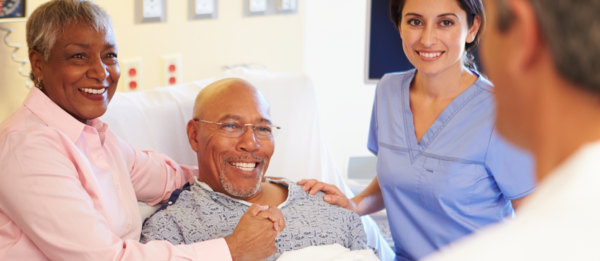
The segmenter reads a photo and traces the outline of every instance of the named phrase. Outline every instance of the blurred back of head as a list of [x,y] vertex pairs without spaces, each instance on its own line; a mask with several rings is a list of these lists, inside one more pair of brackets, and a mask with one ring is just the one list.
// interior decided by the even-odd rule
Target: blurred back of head
[[[600,1],[596,0],[529,0],[535,10],[539,26],[545,40],[550,48],[554,63],[558,71],[565,79],[590,92],[600,97]],[[507,0],[497,0],[499,19],[498,23],[500,31],[504,31],[511,27],[513,17],[507,6]]]

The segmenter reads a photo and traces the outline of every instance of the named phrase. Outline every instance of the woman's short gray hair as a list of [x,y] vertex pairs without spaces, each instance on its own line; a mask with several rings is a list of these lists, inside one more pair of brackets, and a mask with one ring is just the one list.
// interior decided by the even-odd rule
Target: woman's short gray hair
[[110,15],[103,9],[91,1],[85,0],[52,0],[40,6],[32,13],[27,22],[26,27],[26,34],[28,49],[35,50],[41,54],[47,62],[50,58],[50,51],[57,39],[64,31],[67,26],[74,23],[78,23],[84,26],[89,26],[97,31],[107,31],[112,30],[112,21]]

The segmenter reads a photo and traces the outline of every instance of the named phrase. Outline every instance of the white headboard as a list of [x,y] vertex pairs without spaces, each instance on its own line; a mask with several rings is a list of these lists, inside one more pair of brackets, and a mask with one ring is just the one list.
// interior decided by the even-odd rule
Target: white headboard
[[[283,127],[275,139],[275,152],[265,175],[276,177],[284,177],[294,181],[307,178],[312,178],[336,185],[349,197],[353,196],[339,171],[335,167],[321,134],[315,94],[313,84],[305,74],[273,73],[262,70],[251,70],[243,68],[228,70],[223,76],[171,87],[166,87],[134,93],[117,93],[113,98],[106,114],[101,118],[117,136],[136,148],[152,150],[166,154],[180,164],[189,165],[197,165],[196,155],[191,149],[187,139],[186,128],[187,123],[192,117],[192,111],[195,99],[200,90],[213,82],[223,78],[234,77],[245,79],[254,85],[266,96],[271,106],[271,117],[274,124]],[[393,252],[380,233],[376,224],[369,216],[362,217],[369,244],[377,248],[381,254],[383,260],[392,260]],[[155,209],[140,205],[142,217],[148,216]]]
[[136,148],[153,150],[167,155],[180,164],[189,165],[197,165],[195,153],[191,149],[187,140],[186,127],[187,123],[192,117],[192,109],[196,96],[202,88],[219,79],[230,77],[237,77],[249,81],[263,93],[271,104],[271,115],[273,123],[283,128],[275,139],[275,151],[266,175],[287,178],[295,181],[305,178],[314,178],[345,187],[343,179],[333,164],[323,141],[320,131],[314,88],[309,78],[302,74],[280,73],[272,73],[262,70],[253,70],[238,68],[228,71],[220,77],[174,86],[133,93],[117,93],[113,98],[107,112],[101,119],[106,122],[115,134]]

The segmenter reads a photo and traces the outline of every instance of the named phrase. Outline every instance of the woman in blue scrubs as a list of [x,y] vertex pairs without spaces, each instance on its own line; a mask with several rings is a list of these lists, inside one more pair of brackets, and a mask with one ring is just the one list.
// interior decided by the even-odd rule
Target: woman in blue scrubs
[[400,32],[405,54],[416,69],[404,72],[386,74],[378,83],[372,115],[368,149],[377,156],[377,176],[366,190],[349,200],[334,186],[307,180],[298,182],[313,194],[320,189],[328,193],[325,200],[364,215],[386,209],[395,245],[396,260],[417,260],[456,240],[485,226],[514,215],[513,207],[534,189],[533,163],[529,155],[506,143],[494,129],[495,119],[495,106],[492,84],[476,72],[470,52],[478,43],[478,32],[485,20],[481,0],[391,0],[391,18]]

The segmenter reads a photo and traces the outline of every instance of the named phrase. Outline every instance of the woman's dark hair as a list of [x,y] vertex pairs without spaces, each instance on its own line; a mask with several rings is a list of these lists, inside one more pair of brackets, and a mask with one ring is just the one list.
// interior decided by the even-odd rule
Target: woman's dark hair
[[[473,25],[476,15],[481,16],[481,25],[479,31],[476,36],[474,40],[470,43],[466,43],[465,48],[465,53],[464,64],[466,67],[476,71],[477,70],[476,66],[474,62],[474,49],[478,44],[480,40],[480,34],[484,28],[485,22],[485,15],[483,5],[481,0],[457,0],[462,10],[466,11],[467,17],[467,22],[470,29]],[[393,23],[394,23],[397,29],[400,24],[402,19],[402,11],[406,0],[390,0],[390,16]]]

